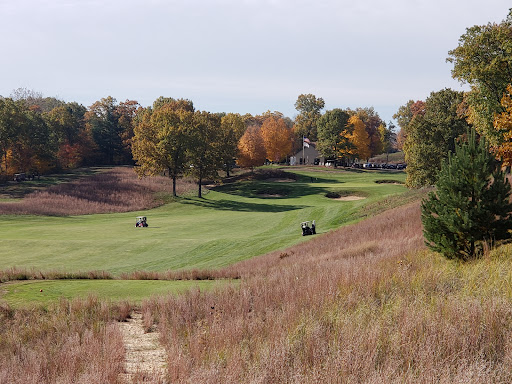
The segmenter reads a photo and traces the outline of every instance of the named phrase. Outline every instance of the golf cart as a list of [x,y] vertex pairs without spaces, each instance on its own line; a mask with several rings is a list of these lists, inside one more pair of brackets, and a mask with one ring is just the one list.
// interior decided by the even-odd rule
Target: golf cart
[[135,227],[148,227],[147,220],[148,219],[144,216],[140,216],[136,218],[136,222]]
[[301,223],[302,235],[303,236],[312,235],[316,234],[316,231],[315,220],[311,221],[306,221]]

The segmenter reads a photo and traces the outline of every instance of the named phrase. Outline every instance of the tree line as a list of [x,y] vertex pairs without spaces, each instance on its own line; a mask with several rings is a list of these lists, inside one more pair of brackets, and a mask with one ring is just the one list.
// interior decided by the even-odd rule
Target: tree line
[[387,127],[373,108],[335,109],[322,113],[325,103],[323,99],[311,94],[300,94],[295,105],[298,114],[294,121],[277,111],[264,113],[259,115],[196,111],[192,101],[161,96],[149,107],[143,107],[135,100],[119,102],[111,96],[103,98],[87,108],[75,102],[66,102],[29,90],[20,88],[7,97],[0,97],[0,173],[5,181],[8,175],[19,172],[40,173],[93,165],[134,164],[140,176],[165,173],[173,179],[175,185],[176,179],[184,175],[190,175],[197,178],[201,196],[201,181],[217,177],[219,171],[224,170],[228,177],[235,164],[244,167],[260,167],[265,161],[283,162],[302,148],[304,137],[317,144],[317,149],[328,159],[346,163],[359,159],[363,160],[391,149],[394,141],[393,124]]
[[31,91],[18,89],[8,98],[0,98],[0,174],[4,176],[17,172],[34,172],[43,173],[55,170],[73,168],[85,165],[114,164],[127,164],[132,159],[130,145],[133,134],[133,122],[140,107],[136,101],[127,101],[119,103],[111,96],[96,102],[88,108],[75,102],[66,103],[55,98],[45,98],[40,94]]

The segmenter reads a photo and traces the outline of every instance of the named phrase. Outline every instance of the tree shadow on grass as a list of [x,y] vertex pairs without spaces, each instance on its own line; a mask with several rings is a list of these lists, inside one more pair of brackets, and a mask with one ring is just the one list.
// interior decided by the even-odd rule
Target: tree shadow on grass
[[345,182],[336,177],[332,178],[326,177],[319,177],[314,173],[309,174],[311,175],[297,174],[297,182],[302,183],[343,183]]
[[307,206],[299,205],[266,204],[262,203],[241,202],[228,200],[214,200],[183,198],[180,203],[219,210],[231,211],[254,212],[283,212],[307,208]]
[[298,198],[309,195],[323,194],[326,193],[327,189],[322,187],[312,185],[308,183],[291,182],[289,183],[267,182],[237,182],[239,183],[227,184],[213,188],[212,190],[226,194],[240,196],[248,198],[271,199],[273,200],[278,199]]

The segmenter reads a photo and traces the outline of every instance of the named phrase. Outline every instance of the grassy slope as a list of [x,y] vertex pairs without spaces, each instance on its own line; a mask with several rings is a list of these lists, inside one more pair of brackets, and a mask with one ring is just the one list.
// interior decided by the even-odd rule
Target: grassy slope
[[[300,221],[316,219],[319,233],[327,231],[355,219],[355,212],[366,204],[371,203],[390,195],[404,192],[405,188],[400,185],[374,183],[379,179],[404,179],[404,174],[368,172],[345,172],[325,171],[321,172],[304,172],[297,182],[289,183],[267,182],[244,182],[224,186],[208,193],[204,199],[186,198],[153,210],[141,212],[64,217],[7,216],[0,223],[0,246],[3,252],[0,262],[0,270],[13,266],[50,270],[76,271],[81,270],[105,270],[115,273],[137,270],[159,270],[183,268],[212,268],[226,265],[302,241],[299,225]],[[341,189],[361,192],[368,196],[365,200],[340,202],[329,199],[324,196],[327,191]],[[266,198],[254,193],[254,188],[288,190],[288,196],[279,198]],[[140,214],[147,215],[150,228],[137,230],[134,226],[135,217]]]
[[213,281],[170,281],[148,280],[54,280],[46,281],[36,280],[4,284],[0,290],[1,299],[12,307],[17,307],[38,304],[46,305],[61,299],[72,299],[78,297],[86,298],[90,295],[103,299],[118,301],[126,300],[132,302],[139,303],[148,297],[179,293],[192,288],[197,288],[205,290],[222,283]]

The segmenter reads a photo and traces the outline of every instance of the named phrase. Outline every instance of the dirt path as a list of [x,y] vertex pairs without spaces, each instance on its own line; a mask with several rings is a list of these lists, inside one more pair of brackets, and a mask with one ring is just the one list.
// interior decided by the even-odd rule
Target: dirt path
[[126,352],[125,361],[125,372],[122,378],[122,382],[131,383],[135,377],[137,381],[143,378],[146,379],[152,378],[146,382],[164,382],[166,361],[167,358],[165,350],[160,344],[158,340],[159,336],[159,332],[144,333],[142,314],[138,313],[132,313],[131,318],[126,322],[119,323],[119,327],[123,336],[123,340]]

